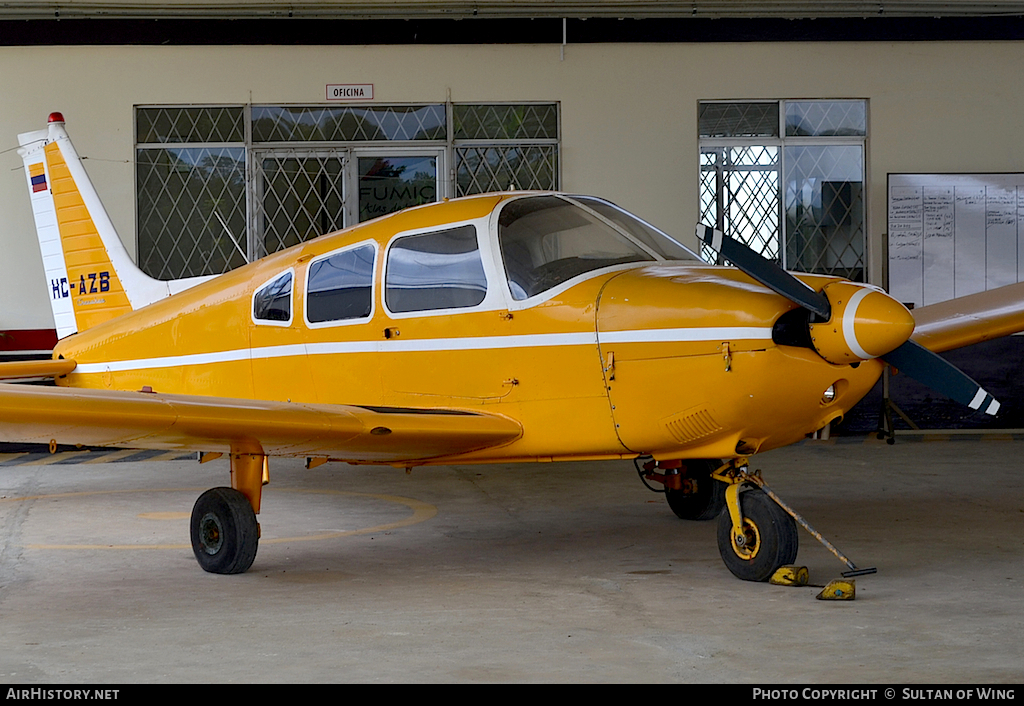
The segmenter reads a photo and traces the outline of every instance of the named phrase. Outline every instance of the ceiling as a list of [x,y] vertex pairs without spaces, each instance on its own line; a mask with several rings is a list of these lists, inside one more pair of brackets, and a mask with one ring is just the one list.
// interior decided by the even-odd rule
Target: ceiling
[[991,17],[1024,15],[1024,1],[1014,0],[946,0],[942,1],[920,0],[784,0],[773,2],[750,0],[588,0],[317,0],[234,2],[230,0],[68,0],[64,2],[49,0],[14,0],[0,4],[0,19],[105,18],[277,18],[404,19],[515,18],[563,17],[568,18],[760,18],[793,19],[891,17]]

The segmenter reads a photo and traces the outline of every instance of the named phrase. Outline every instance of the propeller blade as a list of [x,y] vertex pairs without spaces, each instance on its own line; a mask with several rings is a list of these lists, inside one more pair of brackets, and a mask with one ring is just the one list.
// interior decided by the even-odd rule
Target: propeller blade
[[823,294],[814,290],[777,265],[740,242],[711,227],[698,225],[696,229],[697,238],[707,244],[742,271],[757,281],[781,295],[807,309],[826,321],[831,318],[831,306],[827,297]]
[[904,344],[881,357],[885,362],[932,389],[975,410],[981,409],[991,416],[998,412],[1000,404],[996,399],[967,375],[937,354],[911,340],[907,340]]

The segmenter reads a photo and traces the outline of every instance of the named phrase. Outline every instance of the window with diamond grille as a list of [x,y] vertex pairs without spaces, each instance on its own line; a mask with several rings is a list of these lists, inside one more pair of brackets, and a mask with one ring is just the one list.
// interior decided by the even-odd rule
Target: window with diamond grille
[[[865,241],[864,168],[866,129],[866,100],[839,100],[835,101],[798,101],[701,103],[698,112],[701,157],[699,207],[701,221],[722,230],[788,269],[841,276],[857,281],[865,281]],[[713,262],[716,254],[704,245],[700,255]]]
[[702,138],[716,138],[757,137],[770,138],[779,136],[779,106],[777,102],[756,102],[754,103],[701,103],[699,107],[699,133]]
[[316,107],[252,106],[253,142],[320,142],[445,140],[446,136],[446,121],[444,104],[417,106],[338,106]]
[[242,106],[221,106],[217,107],[177,107],[137,108],[136,113],[136,124],[137,142],[145,144],[188,143],[235,143],[244,141],[244,112]]
[[[149,274],[162,280],[221,273],[267,254],[395,209],[452,196],[513,189],[554,190],[559,186],[559,104],[507,104],[167,106],[136,107],[136,201],[139,266]],[[383,181],[363,167],[379,163],[405,170]],[[453,182],[443,177],[454,171]]]
[[557,190],[559,186],[558,141],[559,133],[558,104],[456,104],[452,110],[456,181],[455,188],[457,196],[496,191],[519,190]]
[[848,101],[786,101],[786,136],[866,136],[866,106],[864,101],[852,100]]
[[247,262],[245,121],[242,106],[190,106],[186,107],[141,107],[136,110],[136,191],[139,267],[153,277],[166,280],[224,272]]
[[[732,147],[707,147],[702,150],[701,185],[701,222],[714,224],[720,230],[739,240],[769,259],[780,261],[779,195],[780,149],[776,146],[752,145]],[[709,262],[715,262],[718,254],[707,245],[702,243],[701,256]]]
[[344,155],[339,151],[308,152],[292,150],[266,152],[254,150],[255,185],[257,191],[255,232],[257,249],[252,255],[257,258],[339,229],[344,226]]
[[524,104],[520,105],[500,104],[459,104],[453,106],[454,137],[458,140],[467,139],[503,140],[544,139],[558,139],[558,117],[557,104]]
[[865,242],[863,183],[863,146],[786,145],[786,176],[785,213],[787,265],[790,269],[843,276],[855,281],[864,281]]
[[138,149],[137,154],[136,179],[139,267],[153,277],[166,280],[224,272],[247,263],[245,152],[243,147],[189,147],[168,149]]
[[558,158],[557,145],[490,145],[490,146],[456,147],[456,189],[459,196],[496,191],[519,190],[557,190]]

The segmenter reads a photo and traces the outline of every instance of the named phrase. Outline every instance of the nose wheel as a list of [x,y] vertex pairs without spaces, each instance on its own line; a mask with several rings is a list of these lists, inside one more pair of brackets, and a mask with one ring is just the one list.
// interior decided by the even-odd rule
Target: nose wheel
[[726,484],[725,495],[726,511],[720,515],[717,535],[720,553],[728,569],[741,580],[766,581],[781,567],[793,564],[797,556],[799,541],[797,525],[804,527],[808,532],[849,568],[842,575],[846,578],[877,573],[877,568],[859,568],[782,500],[762,479],[759,471],[749,472],[745,458],[736,458],[712,473],[712,478]]
[[741,515],[740,527],[736,528],[730,512],[720,513],[717,533],[719,550],[726,567],[739,579],[751,581],[766,581],[782,566],[792,564],[796,558],[799,546],[799,538],[796,522],[778,505],[761,490],[755,489],[739,493],[739,486],[729,486],[736,489]]

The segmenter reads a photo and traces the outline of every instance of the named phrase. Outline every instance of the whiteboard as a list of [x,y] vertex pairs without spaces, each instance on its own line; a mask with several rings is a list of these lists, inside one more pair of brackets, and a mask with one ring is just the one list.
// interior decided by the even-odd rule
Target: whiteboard
[[889,174],[887,189],[888,215],[888,282],[890,294],[902,302],[922,306],[991,289],[1024,280],[1024,173],[998,174]]

